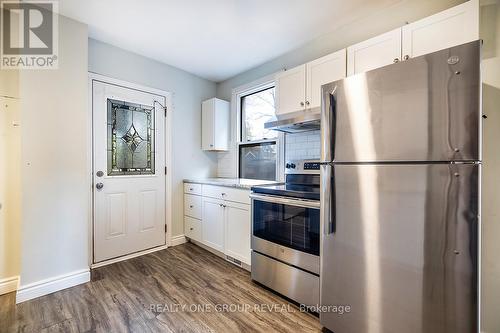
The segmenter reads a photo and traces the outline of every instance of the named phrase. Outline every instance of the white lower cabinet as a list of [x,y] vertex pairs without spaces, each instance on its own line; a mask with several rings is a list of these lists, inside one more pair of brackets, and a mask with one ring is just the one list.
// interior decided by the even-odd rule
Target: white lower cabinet
[[221,252],[224,252],[224,201],[222,200],[203,197],[202,200],[203,211],[202,220],[202,242],[206,245]]
[[225,213],[225,254],[234,258],[250,266],[250,259],[251,253],[250,244],[251,222],[250,205],[231,202],[227,202],[224,207]]
[[185,225],[185,236],[191,239],[202,242],[202,225],[201,220],[197,219],[187,216],[186,215],[184,219]]
[[[250,246],[251,232],[251,208],[249,194],[249,190],[224,187],[211,185],[189,184],[189,186],[185,186],[184,205],[184,224],[185,236],[193,240],[198,241],[205,245],[237,260],[249,266],[251,262],[251,250]],[[192,185],[200,185],[200,189],[195,191],[197,187]],[[202,195],[193,195],[194,192]]]

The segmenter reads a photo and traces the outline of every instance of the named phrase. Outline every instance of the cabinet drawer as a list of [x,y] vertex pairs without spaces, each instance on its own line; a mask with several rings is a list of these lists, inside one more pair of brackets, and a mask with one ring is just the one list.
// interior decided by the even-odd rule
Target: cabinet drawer
[[202,208],[201,197],[196,195],[185,194],[184,199],[184,215],[189,216],[193,218],[201,219],[202,215]]
[[249,190],[239,189],[218,186],[206,185],[202,185],[202,194],[203,196],[241,203],[250,204]]
[[201,189],[201,184],[189,183],[184,183],[184,193],[191,194],[201,195],[202,190]]
[[202,224],[201,220],[195,219],[187,216],[186,215],[184,219],[185,231],[185,236],[189,238],[197,241],[201,241],[202,239]]

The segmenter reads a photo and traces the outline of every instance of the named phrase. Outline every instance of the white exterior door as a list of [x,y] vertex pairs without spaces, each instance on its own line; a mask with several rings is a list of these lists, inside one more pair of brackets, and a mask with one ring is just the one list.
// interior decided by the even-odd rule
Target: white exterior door
[[157,247],[166,244],[165,191],[166,187],[165,166],[165,119],[164,110],[155,100],[166,106],[166,97],[144,91],[92,80],[93,140],[94,232],[94,263]]
[[401,60],[401,27],[394,30],[354,45],[347,48],[347,76],[364,72],[385,66]]
[[[22,167],[21,156],[21,128],[19,125],[21,114],[19,104],[19,100],[12,98],[8,98],[0,97],[0,245],[0,276],[8,277],[20,274],[16,268],[19,260],[20,250],[19,246],[21,231],[21,194],[22,181],[21,178]],[[9,293],[12,290],[4,290]],[[2,291],[0,287],[0,295]]]

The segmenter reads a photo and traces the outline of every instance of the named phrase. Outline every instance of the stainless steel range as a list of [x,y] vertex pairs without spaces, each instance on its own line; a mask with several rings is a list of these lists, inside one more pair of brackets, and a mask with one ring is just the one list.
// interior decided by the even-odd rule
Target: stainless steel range
[[316,161],[302,161],[291,161],[286,163],[286,180],[285,184],[252,187],[252,244],[251,273],[252,279],[299,303],[309,305],[315,305],[319,304],[320,237],[320,164]]

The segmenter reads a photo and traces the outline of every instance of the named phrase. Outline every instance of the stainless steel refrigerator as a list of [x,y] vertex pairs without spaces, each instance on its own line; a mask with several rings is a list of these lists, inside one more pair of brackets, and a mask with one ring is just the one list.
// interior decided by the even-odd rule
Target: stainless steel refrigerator
[[479,183],[481,165],[480,40],[395,64],[322,86],[322,107],[321,130],[322,141],[321,198],[322,240],[321,247],[320,322],[334,333],[461,333],[478,332],[478,255],[480,210]]

